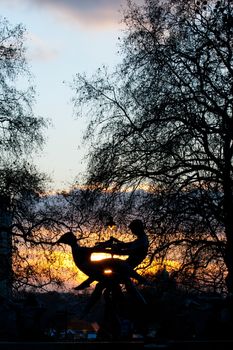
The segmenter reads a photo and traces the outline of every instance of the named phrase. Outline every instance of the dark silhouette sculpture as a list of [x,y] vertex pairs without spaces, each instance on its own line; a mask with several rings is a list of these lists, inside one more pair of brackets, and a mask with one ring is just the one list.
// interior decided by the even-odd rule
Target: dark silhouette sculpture
[[129,227],[132,232],[137,238],[130,242],[124,242],[112,237],[108,241],[101,243],[96,246],[98,248],[106,248],[106,252],[109,251],[113,254],[120,255],[128,255],[128,257],[125,261],[133,268],[137,266],[146,258],[148,250],[149,244],[148,238],[144,230],[144,226],[142,221],[138,219],[131,221]]
[[[90,285],[93,281],[97,281],[96,287],[91,295],[88,303],[84,309],[83,313],[83,317],[87,314],[103,294],[105,301],[105,311],[106,319],[108,319],[107,324],[111,321],[113,325],[111,330],[113,337],[118,337],[120,330],[120,324],[117,316],[116,309],[117,300],[122,300],[123,294],[120,284],[124,284],[127,292],[143,305],[147,304],[143,297],[136,287],[131,279],[135,279],[142,284],[148,285],[148,281],[134,270],[134,267],[138,265],[146,256],[148,247],[148,240],[144,230],[141,220],[133,220],[129,226],[134,234],[138,237],[134,242],[125,243],[115,239],[111,239],[94,247],[83,247],[79,245],[75,236],[71,231],[66,233],[56,242],[70,245],[72,250],[73,259],[77,267],[89,277],[75,289],[83,289]],[[96,261],[91,261],[91,256],[93,252],[106,252],[116,254],[129,255],[128,259],[124,260],[117,258],[108,258]]]
[[[124,260],[133,268],[137,267],[146,257],[147,255],[149,244],[148,238],[145,232],[143,223],[140,219],[136,219],[131,222],[129,226],[132,232],[137,238],[130,242],[124,242],[112,237],[107,241],[98,244],[93,248],[95,252],[99,251],[118,255],[128,255],[128,258]],[[77,290],[81,290],[86,288],[90,286],[90,284],[95,280],[91,277],[88,278],[78,286],[73,289]]]
[[73,258],[76,265],[79,269],[94,280],[101,282],[108,283],[124,283],[125,280],[129,278],[134,278],[140,283],[147,284],[147,280],[142,276],[135,271],[127,262],[121,259],[110,258],[97,261],[91,261],[91,254],[98,251],[102,252],[104,250],[101,248],[93,247],[83,247],[79,245],[75,236],[72,232],[68,232],[63,235],[60,238],[56,243],[59,244],[66,244],[71,246]]

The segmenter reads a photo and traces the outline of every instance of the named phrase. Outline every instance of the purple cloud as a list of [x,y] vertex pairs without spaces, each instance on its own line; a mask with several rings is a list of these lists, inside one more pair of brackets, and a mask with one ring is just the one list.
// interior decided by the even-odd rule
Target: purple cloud
[[32,6],[37,6],[44,9],[49,11],[60,20],[66,21],[70,24],[79,24],[90,27],[94,27],[98,26],[100,27],[108,25],[118,25],[120,16],[118,10],[120,10],[121,6],[125,4],[126,0],[60,0],[8,0],[10,4],[10,2],[14,3],[18,5],[23,3]]

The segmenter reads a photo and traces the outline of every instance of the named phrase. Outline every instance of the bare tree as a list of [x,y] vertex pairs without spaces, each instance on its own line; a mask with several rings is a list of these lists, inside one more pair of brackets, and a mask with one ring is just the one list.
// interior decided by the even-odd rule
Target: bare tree
[[214,284],[222,283],[225,277],[229,293],[233,293],[233,176],[232,172],[233,138],[233,78],[232,63],[233,5],[231,0],[211,1],[154,1],[146,0],[144,5],[138,6],[129,1],[124,13],[123,22],[126,27],[120,46],[124,58],[113,74],[109,74],[104,66],[91,78],[78,74],[72,83],[75,90],[74,103],[79,117],[84,110],[83,105],[88,108],[88,126],[84,138],[90,144],[87,184],[118,191],[127,188],[136,189],[147,186],[148,191],[141,206],[149,224],[155,246],[154,256],[179,256],[185,276],[196,277],[201,273],[200,279],[215,271]]
[[[12,232],[10,229],[14,223],[21,204],[26,195],[38,193],[42,191],[47,180],[45,175],[38,172],[32,162],[32,158],[38,150],[41,150],[44,142],[43,134],[43,130],[47,125],[47,121],[40,117],[34,116],[32,108],[34,100],[34,90],[31,84],[30,79],[31,79],[25,56],[24,37],[25,30],[22,25],[11,26],[6,19],[0,17],[0,153],[0,190],[1,194],[0,215],[0,263],[1,267],[0,278],[0,291],[1,295],[8,297],[10,293],[12,281],[12,272],[11,268],[12,256]],[[26,83],[28,86],[24,91],[21,87]]]

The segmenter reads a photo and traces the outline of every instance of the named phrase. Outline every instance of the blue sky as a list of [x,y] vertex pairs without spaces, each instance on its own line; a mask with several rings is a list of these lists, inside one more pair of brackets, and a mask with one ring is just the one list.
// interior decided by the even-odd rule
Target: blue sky
[[34,83],[37,95],[34,110],[36,115],[51,119],[53,125],[46,132],[47,141],[43,152],[34,160],[40,169],[50,175],[53,180],[52,189],[59,190],[68,188],[78,174],[82,174],[85,168],[85,160],[83,163],[84,150],[80,140],[85,126],[78,120],[73,117],[72,90],[62,81],[71,82],[75,74],[84,72],[91,74],[103,64],[113,67],[120,61],[117,51],[118,38],[121,34],[119,8],[124,0],[0,0],[0,15],[8,20],[13,25],[21,23],[25,26],[27,33],[26,41],[27,55],[30,70],[34,77]]

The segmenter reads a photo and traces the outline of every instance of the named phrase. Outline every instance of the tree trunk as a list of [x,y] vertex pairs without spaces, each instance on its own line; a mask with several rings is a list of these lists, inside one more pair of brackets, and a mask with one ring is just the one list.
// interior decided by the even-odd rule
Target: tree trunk
[[223,182],[224,199],[223,202],[223,214],[225,227],[226,241],[226,246],[224,259],[228,272],[226,279],[226,283],[227,287],[229,293],[233,296],[233,196],[231,187],[231,183],[230,176],[226,176]]
[[233,297],[233,241],[231,235],[232,237],[233,227],[233,222],[231,227],[226,227],[226,235],[227,239],[225,253],[225,258],[224,258],[228,272],[227,276],[226,277],[226,284],[229,294],[231,294]]
[[12,222],[12,217],[9,206],[9,199],[5,196],[0,196],[0,295],[8,300],[11,298],[12,290],[12,239],[9,228]]

